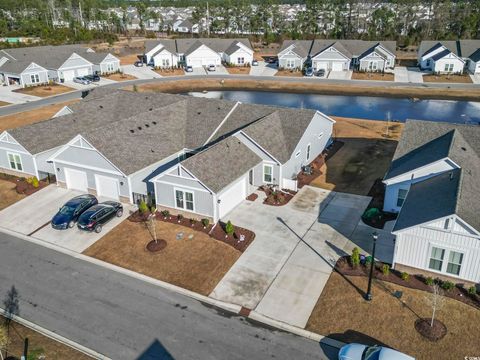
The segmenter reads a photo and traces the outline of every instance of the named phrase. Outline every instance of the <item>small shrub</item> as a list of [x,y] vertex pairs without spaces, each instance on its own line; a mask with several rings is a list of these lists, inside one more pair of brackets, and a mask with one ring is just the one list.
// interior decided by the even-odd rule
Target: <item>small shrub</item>
[[471,295],[476,295],[477,291],[475,286],[472,286],[468,288],[468,293]]
[[408,273],[404,272],[402,272],[401,275],[401,279],[405,281],[408,281],[410,276]]
[[170,216],[170,212],[167,210],[163,210],[162,212],[161,210],[161,215],[165,218],[169,217]]
[[451,291],[455,286],[455,284],[453,282],[449,281],[443,281],[441,285],[442,289],[444,289],[446,291]]
[[178,214],[177,217],[178,222],[180,222],[184,217],[182,214]]
[[201,222],[202,224],[205,228],[208,227],[210,222],[209,219],[205,218],[204,218],[200,220],[202,221]]
[[431,277],[427,277],[425,280],[425,284],[429,286],[433,286],[435,282],[433,278]]
[[370,266],[371,265],[373,260],[372,256],[367,256],[365,259],[365,264],[366,266]]
[[359,249],[356,247],[355,247],[352,252],[352,254],[350,258],[351,260],[352,266],[358,266],[360,263],[360,256]]
[[28,184],[32,184],[33,182],[33,177],[30,177],[26,179],[26,181]]
[[191,226],[194,226],[197,221],[196,219],[192,218],[189,219]]
[[226,233],[229,235],[233,235],[234,231],[234,227],[230,220],[229,220],[226,225],[225,228]]
[[150,212],[153,214],[155,214],[157,210],[155,206],[153,204],[150,209]]
[[390,273],[390,266],[388,264],[384,264],[382,267],[382,272],[384,276],[388,276]]
[[37,177],[33,177],[32,180],[32,182],[31,183],[34,188],[38,188],[39,186],[39,181]]
[[147,212],[148,210],[148,206],[144,200],[141,200],[138,206],[139,212],[142,213],[142,214]]

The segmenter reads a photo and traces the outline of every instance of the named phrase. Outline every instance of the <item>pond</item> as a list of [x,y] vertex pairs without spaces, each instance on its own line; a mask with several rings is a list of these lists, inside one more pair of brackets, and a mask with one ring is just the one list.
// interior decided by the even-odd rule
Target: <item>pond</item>
[[211,91],[206,93],[198,92],[187,93],[192,96],[224,99],[249,103],[315,109],[332,116],[378,120],[390,120],[403,122],[407,119],[416,119],[457,123],[480,124],[480,102],[447,100],[414,100],[403,98],[358,96],[305,94],[253,91]]

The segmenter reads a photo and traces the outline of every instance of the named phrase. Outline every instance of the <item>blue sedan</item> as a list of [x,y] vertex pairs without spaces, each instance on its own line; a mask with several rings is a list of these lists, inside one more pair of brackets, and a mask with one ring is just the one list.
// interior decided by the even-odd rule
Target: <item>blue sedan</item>
[[51,225],[54,229],[61,230],[72,228],[75,224],[82,213],[92,206],[98,204],[98,199],[94,196],[89,194],[85,194],[73,198],[63,205],[59,210],[54,216],[51,221]]

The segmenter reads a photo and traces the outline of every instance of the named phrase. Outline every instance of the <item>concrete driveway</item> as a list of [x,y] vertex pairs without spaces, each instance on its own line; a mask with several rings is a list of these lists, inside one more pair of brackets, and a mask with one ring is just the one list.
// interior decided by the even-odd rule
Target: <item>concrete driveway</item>
[[351,79],[352,75],[353,72],[350,70],[346,71],[330,71],[328,75],[328,79],[332,79],[349,80]]
[[[332,192],[312,187],[304,186],[289,204],[281,207],[273,207],[262,204],[258,199],[254,202],[245,201],[227,217],[234,223],[253,230],[256,234],[256,239],[234,265],[212,292],[211,297],[241,305],[269,317],[301,328],[305,327],[309,317],[331,273],[333,266],[339,257],[350,253],[354,246],[361,246],[364,254],[370,248],[371,228],[359,225],[361,215],[370,201],[369,197]],[[386,243],[384,253],[388,253]],[[385,235],[381,233],[380,238]]]
[[69,81],[65,82],[65,86],[80,90],[83,90],[95,88],[99,86],[107,85],[116,83],[117,81],[112,80],[103,78],[100,78],[100,81],[96,82],[91,82],[90,84],[86,85],[74,82],[75,81]]
[[403,82],[401,83],[409,82],[408,73],[407,68],[403,66],[396,66],[394,69],[394,81],[397,82]]
[[277,73],[278,69],[275,65],[267,63],[264,61],[259,61],[257,66],[251,66],[250,73],[250,75],[257,76],[273,76]]
[[[128,216],[133,207],[128,204],[124,204],[124,215],[120,218],[116,218],[112,220],[104,226],[100,234],[82,232],[75,227],[67,230],[54,230],[49,224],[52,217],[64,203],[73,197],[82,193],[58,187],[55,185],[50,185],[45,188],[27,197],[5,209],[0,212],[0,227],[6,228],[28,236],[78,252],[82,252],[91,245],[116,226]],[[107,199],[98,198],[100,202]]]
[[14,90],[22,88],[19,86],[12,85],[10,86],[0,86],[0,101],[1,101],[13,104],[18,104],[27,102],[34,101],[41,99],[40,97],[14,92],[12,91]]
[[148,66],[138,67],[133,66],[135,65],[122,65],[122,71],[126,74],[128,74],[134,76],[139,79],[146,79],[161,78],[162,76],[154,71]]

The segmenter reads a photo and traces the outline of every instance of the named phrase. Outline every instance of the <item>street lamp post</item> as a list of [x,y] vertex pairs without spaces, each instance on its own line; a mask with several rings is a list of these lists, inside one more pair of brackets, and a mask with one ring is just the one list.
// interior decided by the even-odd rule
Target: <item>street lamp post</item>
[[367,294],[366,292],[365,298],[367,301],[371,301],[372,299],[371,286],[372,281],[375,258],[375,254],[376,242],[378,238],[378,234],[376,231],[372,233],[373,243],[372,256],[371,254],[372,259],[370,269],[368,285]]

